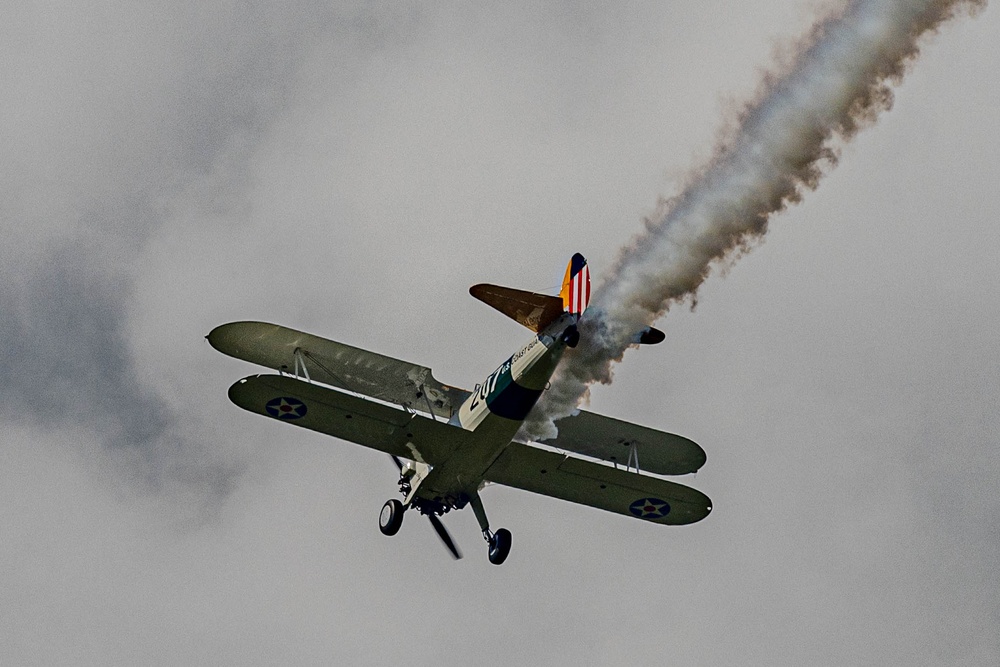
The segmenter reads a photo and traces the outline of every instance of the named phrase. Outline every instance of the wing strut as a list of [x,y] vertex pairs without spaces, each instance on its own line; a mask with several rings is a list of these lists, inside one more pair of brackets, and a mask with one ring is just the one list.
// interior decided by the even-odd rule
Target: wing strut
[[640,474],[638,451],[637,443],[633,441],[629,445],[629,453],[627,463],[627,470],[631,470],[634,461],[635,472]]
[[312,381],[305,363],[301,348],[296,347],[294,351],[295,367],[295,375],[298,380],[299,376],[299,372],[301,367],[302,374],[310,384]]
[[425,387],[424,385],[420,385],[420,393],[422,394],[426,404],[431,417],[435,421],[437,421],[435,414]]

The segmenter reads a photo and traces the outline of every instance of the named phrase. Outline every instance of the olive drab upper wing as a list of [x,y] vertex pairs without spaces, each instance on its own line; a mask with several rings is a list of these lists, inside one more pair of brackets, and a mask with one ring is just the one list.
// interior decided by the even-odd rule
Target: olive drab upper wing
[[429,368],[274,324],[247,321],[225,324],[214,329],[207,337],[211,345],[225,354],[288,374],[292,374],[413,409],[431,413],[447,421],[470,393],[464,390],[446,385],[434,378]]

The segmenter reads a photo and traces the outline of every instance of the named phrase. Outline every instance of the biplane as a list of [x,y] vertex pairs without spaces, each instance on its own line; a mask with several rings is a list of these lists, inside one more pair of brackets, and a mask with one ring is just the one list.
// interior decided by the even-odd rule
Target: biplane
[[[438,517],[471,505],[487,544],[490,563],[503,564],[511,548],[511,532],[505,529],[491,530],[480,492],[489,482],[514,487],[662,525],[690,524],[705,518],[711,511],[711,500],[698,490],[659,477],[695,473],[707,460],[701,447],[687,438],[582,410],[557,422],[558,436],[538,444],[517,437],[520,427],[544,391],[566,349],[578,345],[581,333],[578,325],[590,299],[589,269],[582,255],[575,254],[568,265],[559,297],[487,284],[473,285],[469,293],[531,330],[535,336],[470,391],[440,383],[429,368],[273,324],[261,322],[236,322],[218,326],[207,337],[212,346],[225,354],[275,370],[277,374],[250,375],[230,386],[229,399],[248,411],[388,453],[398,467],[400,500],[393,497],[382,506],[378,526],[384,535],[396,535],[408,510],[427,516],[453,557],[462,555]],[[635,335],[637,345],[662,342],[664,334],[649,327]]]

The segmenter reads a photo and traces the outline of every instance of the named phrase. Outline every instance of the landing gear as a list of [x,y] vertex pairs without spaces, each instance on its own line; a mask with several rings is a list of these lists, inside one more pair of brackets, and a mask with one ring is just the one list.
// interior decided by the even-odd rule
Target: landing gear
[[500,565],[506,560],[511,548],[511,533],[506,529],[501,528],[494,533],[491,537],[487,537],[487,541],[489,546],[488,556],[491,563],[495,565]]
[[489,561],[495,565],[500,565],[506,560],[511,548],[511,534],[509,530],[501,528],[494,533],[490,531],[487,517],[480,497],[477,492],[470,499],[470,503],[482,530],[484,538],[488,545],[488,553]]
[[[504,563],[511,549],[511,532],[506,529],[499,529],[495,533],[490,530],[487,518],[479,494],[475,493],[472,497],[463,494],[458,498],[418,498],[408,499],[405,503],[395,499],[390,499],[384,503],[379,516],[379,529],[385,536],[394,536],[400,529],[404,514],[409,509],[427,516],[439,537],[456,560],[462,557],[460,551],[438,517],[452,509],[460,509],[471,503],[481,528],[483,536],[488,546],[488,559],[494,566]],[[404,475],[401,480],[401,484],[409,479]],[[415,486],[411,491],[411,497]]]
[[578,344],[580,340],[580,334],[576,325],[572,325],[567,328],[563,334],[563,341],[569,348],[575,348]]
[[391,536],[395,535],[400,529],[405,509],[401,502],[396,499],[390,499],[384,504],[379,517],[379,526],[380,530],[384,535]]

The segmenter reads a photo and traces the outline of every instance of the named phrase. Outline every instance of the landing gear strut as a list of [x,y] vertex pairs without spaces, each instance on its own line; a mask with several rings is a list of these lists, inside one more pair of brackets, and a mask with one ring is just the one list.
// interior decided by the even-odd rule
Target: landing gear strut
[[404,465],[400,457],[389,454],[400,472],[398,484],[404,497],[403,503],[392,498],[383,505],[379,519],[380,532],[388,536],[394,535],[399,531],[405,511],[410,508],[428,517],[435,531],[455,559],[462,558],[461,552],[438,517],[457,506],[440,502],[422,500],[416,497],[417,488],[430,471],[430,465],[412,460]]
[[477,492],[470,499],[473,510],[479,523],[488,546],[488,557],[490,562],[495,565],[500,565],[506,560],[511,548],[511,532],[505,528],[498,529],[495,533],[490,531],[487,517],[480,497]]

